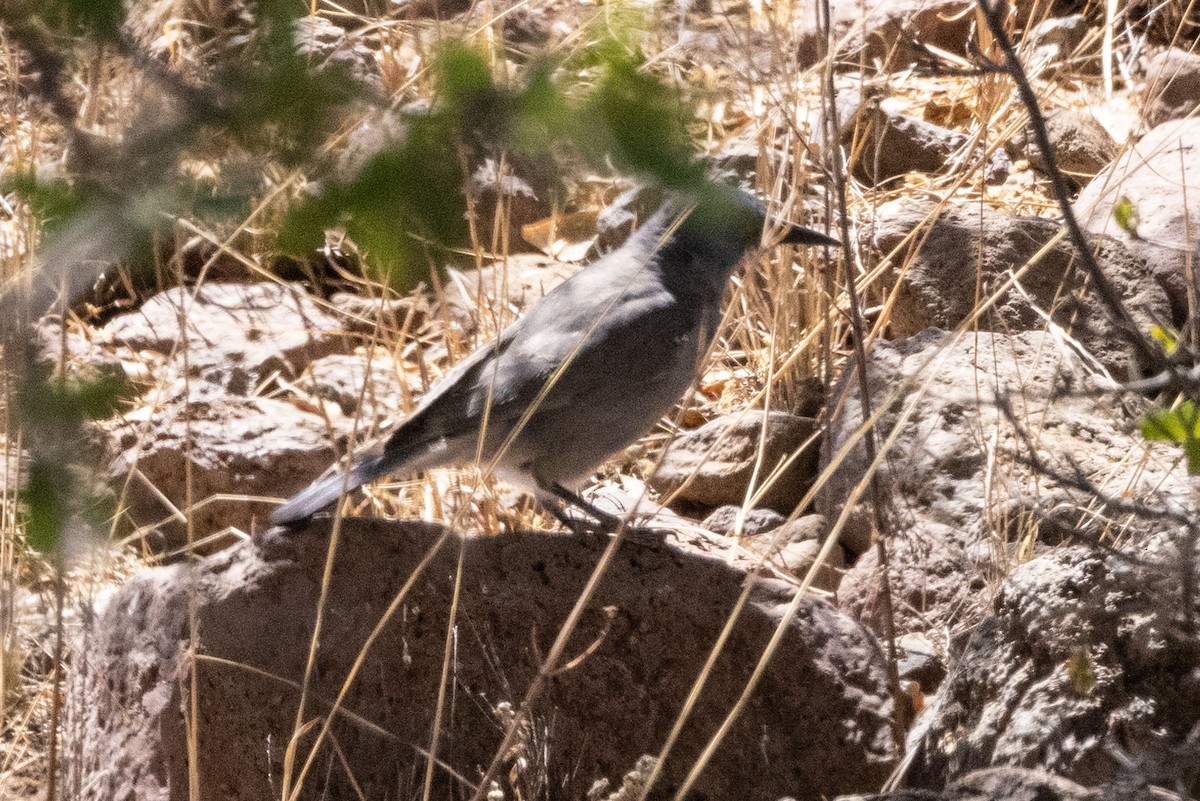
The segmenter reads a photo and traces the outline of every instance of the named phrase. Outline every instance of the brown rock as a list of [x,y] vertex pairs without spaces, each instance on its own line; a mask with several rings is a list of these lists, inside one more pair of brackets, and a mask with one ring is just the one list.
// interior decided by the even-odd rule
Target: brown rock
[[[787,520],[784,516],[770,509],[756,508],[747,511],[742,522],[741,536],[752,537],[775,530]],[[701,526],[714,533],[728,535],[734,533],[741,506],[730,504],[717,508],[702,521]]]
[[[1137,416],[1105,396],[1082,392],[1056,396],[1059,386],[1086,387],[1085,378],[1051,335],[1035,331],[1016,334],[970,333],[959,337],[932,328],[906,340],[874,344],[866,366],[874,408],[883,410],[876,428],[878,441],[894,437],[877,476],[891,536],[906,537],[908,530],[934,524],[943,534],[915,536],[910,550],[900,546],[893,566],[911,615],[900,619],[924,627],[920,620],[951,614],[961,598],[973,594],[972,580],[1004,565],[1005,552],[988,547],[994,535],[1018,542],[1045,525],[1049,533],[1071,531],[1073,536],[1143,536],[1157,530],[1150,520],[1126,516],[1097,518],[1095,493],[1075,489],[1044,474],[1045,469],[1070,478],[1078,470],[1103,493],[1122,501],[1195,508],[1188,476],[1175,447],[1145,441],[1132,425]],[[856,436],[863,421],[855,364],[848,364],[831,405],[840,410],[831,421],[824,464]],[[856,443],[830,477],[817,502],[818,511],[835,520],[868,468],[865,448]],[[843,603],[873,621],[872,591],[855,589],[861,574],[873,571],[872,557],[862,558],[839,589]],[[870,503],[860,500],[841,538],[870,537]],[[1036,470],[1029,464],[1029,443],[1034,443],[1043,466]],[[997,407],[997,399],[1010,405],[1019,431]],[[984,558],[968,558],[968,548],[984,544]],[[878,577],[862,576],[868,587],[878,587]],[[1132,476],[1124,465],[1140,465]],[[932,601],[941,612],[929,612]]]
[[1127,776],[1133,764],[1140,784],[1175,788],[1190,796],[1200,788],[1195,768],[1200,762],[1194,741],[1195,724],[1200,717],[1200,649],[1190,630],[1200,609],[1181,581],[1180,570],[1195,570],[1196,554],[1179,559],[1189,549],[1184,538],[1163,536],[1129,543],[1123,553],[1082,546],[1055,549],[1014,569],[999,587],[989,617],[978,627],[944,683],[916,749],[914,764],[907,777],[912,787],[940,788],[950,779],[986,765],[1037,768],[1092,787]]
[[824,515],[816,514],[809,514],[792,521],[785,523],[772,533],[772,537],[778,537],[782,542],[795,543],[811,540],[823,540],[829,530],[829,521]]
[[744,502],[758,456],[763,426],[767,428],[759,474],[759,486],[784,461],[797,454],[756,504],[788,515],[804,495],[814,478],[818,446],[815,442],[800,450],[814,433],[814,420],[779,412],[752,411],[716,419],[696,430],[681,435],[672,443],[658,470],[648,481],[659,494],[673,494],[679,500],[712,507]]
[[[287,535],[276,532],[200,562],[142,571],[108,603],[81,645],[67,699],[68,781],[86,799],[156,801],[186,796],[189,783],[185,711],[196,670],[197,771],[200,800],[273,797],[291,738],[317,608],[323,611],[324,627],[310,678],[304,720],[314,723],[295,743],[302,762],[372,629],[443,531],[430,525],[345,520],[327,596],[321,593],[329,539],[328,523]],[[459,551],[463,558],[449,701],[442,722],[433,790],[437,798],[459,794],[493,759],[508,711],[519,705],[604,547],[564,536],[519,534],[444,542],[364,657],[302,787],[300,799],[408,796],[420,789],[443,664]],[[618,780],[644,753],[657,754],[746,580],[744,573],[679,550],[625,548],[609,569],[567,649],[572,666],[552,676],[514,750],[505,755],[499,782],[508,797],[534,797],[548,785],[565,798],[581,798],[596,779]],[[758,688],[701,775],[694,791],[708,798],[776,799],[785,793],[813,801],[879,786],[898,758],[889,719],[892,708],[881,651],[871,635],[824,602],[808,599],[790,625]],[[780,582],[763,581],[754,592],[664,766],[658,792],[673,792],[744,686],[793,591]],[[200,632],[193,658],[187,638]]]
[[253,496],[288,496],[303,487],[338,457],[325,419],[284,402],[265,398],[246,399],[216,393],[209,399],[172,402],[158,409],[108,421],[100,427],[107,436],[114,456],[109,471],[113,481],[123,492],[125,511],[134,526],[151,527],[147,535],[152,548],[175,548],[187,543],[187,526],[170,507],[188,514],[188,500],[193,504],[190,515],[196,540],[233,527],[248,533],[264,524],[273,504],[254,500]]
[[[1058,110],[1046,116],[1047,133],[1059,168],[1077,188],[1085,184],[1118,156],[1120,148],[1108,132],[1087,109],[1072,108]],[[1028,128],[1014,140],[1014,145],[1030,163],[1034,169],[1045,172],[1045,161],[1030,131]]]
[[[968,560],[966,551],[967,535],[950,527],[924,521],[892,531],[888,539],[890,570],[888,577],[892,600],[895,629],[902,633],[942,632],[964,620],[969,621],[980,616],[986,595],[987,576]],[[880,634],[887,633],[886,608],[882,594],[884,577],[877,548],[870,548],[846,572],[838,588],[838,606]]]
[[1188,117],[1200,106],[1200,53],[1192,52],[1178,48],[1169,48],[1151,57],[1145,64],[1146,82],[1143,102],[1146,107],[1145,117],[1147,126],[1155,127],[1172,120]]
[[[953,53],[967,55],[966,44],[971,38],[974,23],[971,5],[964,0],[861,0],[856,2],[830,4],[835,40],[845,43],[838,59],[850,63],[858,63],[861,56],[869,64],[885,71],[902,69],[910,64],[928,62],[929,52],[914,43],[923,42]],[[826,55],[826,43],[817,26],[815,14],[795,14],[801,66],[814,64]]]
[[342,326],[346,331],[370,336],[378,334],[387,341],[403,332],[415,333],[421,330],[430,317],[428,300],[421,296],[412,296],[397,298],[374,298],[348,292],[337,292],[330,297],[330,303],[342,316]]
[[1024,54],[1023,61],[1026,71],[1032,78],[1042,78],[1061,75],[1065,81],[1081,74],[1095,74],[1101,70],[1101,36],[1095,35],[1089,38],[1088,34],[1092,26],[1086,14],[1071,14],[1064,16],[1051,16],[1034,25],[1025,35],[1021,45]]
[[[934,201],[900,200],[883,205],[878,211],[873,247],[882,255],[891,254],[892,269],[887,276],[889,287],[897,287],[890,319],[893,336],[910,336],[930,327],[953,329],[974,315],[980,299],[989,298],[1061,231],[1057,222],[1035,218],[1014,218],[979,204],[955,204],[940,208]],[[1046,328],[1045,311],[1097,360],[1118,377],[1127,376],[1130,364],[1129,350],[1090,290],[1070,244],[1063,240],[1020,275],[1020,289],[1007,289],[978,321],[979,329],[1011,332]],[[1171,302],[1164,290],[1153,279],[1146,266],[1120,242],[1105,237],[1096,241],[1097,259],[1143,332],[1170,317]]]
[[186,353],[187,376],[217,383],[233,394],[249,395],[276,370],[288,377],[298,375],[309,362],[326,355],[346,350],[347,344],[337,317],[327,312],[300,287],[267,282],[254,284],[208,282],[198,287],[176,287],[157,294],[145,302],[139,310],[115,318],[103,328],[96,339],[105,344],[122,346],[135,352],[148,351],[164,357],[171,370],[183,373]]
[[836,801],[1097,801],[1111,796],[1044,771],[1009,767],[996,767],[971,772],[937,792],[924,789],[903,789],[883,794],[863,796],[844,796]]
[[[1200,194],[1200,117],[1170,122],[1153,129],[1084,188],[1075,204],[1076,215],[1088,231],[1117,238],[1147,264],[1151,273],[1166,289],[1174,311],[1176,324],[1182,326],[1188,315],[1188,266],[1200,263],[1196,253],[1200,237],[1200,205],[1194,201]],[[1112,211],[1126,197],[1136,212],[1136,239],[1117,224]]]
[[[859,178],[869,184],[876,185],[911,172],[940,173],[950,165],[952,157],[968,145],[969,138],[966,134],[886,109],[879,99],[867,99],[859,104],[853,97],[839,98],[839,121],[841,125],[843,146],[854,155],[851,167]],[[1011,169],[1011,163],[1006,153],[998,149],[990,158],[986,168],[988,183],[1003,183]]]
[[[808,539],[789,543],[783,547],[773,559],[775,563],[798,579],[803,579],[817,562],[823,542],[819,540]],[[822,563],[812,582],[812,587],[829,592],[837,591],[846,564],[843,551],[840,546],[834,545]]]
[[[335,404],[338,412],[348,418],[360,417],[359,428],[376,424],[398,412],[403,406],[405,396],[401,383],[401,374],[398,366],[389,353],[380,349],[373,353],[336,354],[314,361],[306,373],[297,383],[317,397]],[[411,376],[407,383],[409,397],[421,394],[420,377]]]
[[474,325],[474,318],[482,316],[486,325],[496,332],[515,319],[514,309],[523,311],[538,301],[555,287],[580,270],[580,265],[563,263],[540,253],[513,254],[478,270],[452,273],[445,290],[446,301],[452,306],[454,316],[461,319],[471,318],[470,324]]

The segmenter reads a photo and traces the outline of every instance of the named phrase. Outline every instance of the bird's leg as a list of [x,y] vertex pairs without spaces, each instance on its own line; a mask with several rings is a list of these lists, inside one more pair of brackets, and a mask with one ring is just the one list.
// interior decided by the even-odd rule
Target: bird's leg
[[[626,524],[625,520],[600,509],[557,482],[543,484],[541,488],[563,504],[555,509],[556,504],[547,504],[553,514],[576,535],[589,534],[614,534],[624,526],[627,539],[645,545],[656,546],[661,543],[662,535],[654,530]],[[570,516],[566,510],[571,506],[575,506],[594,519],[600,525],[587,528],[579,518]]]
[[601,510],[559,483],[553,482],[543,487],[566,506],[575,506],[583,511],[600,525],[594,529],[597,533],[615,533],[623,523],[622,519]]
[[577,514],[572,515],[566,505],[554,498],[543,501],[543,506],[554,515],[554,517],[576,536],[581,537],[590,536],[600,533],[597,528],[592,522]]

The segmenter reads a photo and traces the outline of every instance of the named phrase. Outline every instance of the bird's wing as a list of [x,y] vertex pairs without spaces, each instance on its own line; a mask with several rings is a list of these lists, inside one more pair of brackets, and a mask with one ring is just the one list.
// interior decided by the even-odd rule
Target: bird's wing
[[[694,375],[697,361],[709,342],[699,323],[705,310],[681,304],[658,286],[623,292],[615,304],[600,295],[594,303],[577,305],[573,319],[555,322],[526,318],[530,325],[514,337],[489,374],[480,376],[485,381],[493,381],[490,418],[500,423],[519,420],[536,401],[538,413],[608,409],[620,410],[630,405],[629,393],[671,396],[666,405],[678,398]],[[476,397],[486,401],[485,391]]]
[[405,469],[414,470],[446,462],[447,443],[467,421],[463,420],[479,376],[491,359],[504,352],[512,341],[517,322],[506,329],[496,341],[479,348],[456,365],[422,400],[412,414],[382,438],[356,453],[352,463],[334,465],[310,485],[272,512],[271,521],[279,526],[302,522],[334,502],[343,494],[390,473]]
[[453,438],[478,427],[478,420],[472,418],[482,386],[486,386],[485,374],[509,349],[521,330],[523,320],[518,320],[506,328],[496,340],[481,346],[460,362],[426,394],[411,415],[390,433],[383,452],[389,464],[383,472],[391,472],[399,467],[408,454],[418,452],[438,441]]

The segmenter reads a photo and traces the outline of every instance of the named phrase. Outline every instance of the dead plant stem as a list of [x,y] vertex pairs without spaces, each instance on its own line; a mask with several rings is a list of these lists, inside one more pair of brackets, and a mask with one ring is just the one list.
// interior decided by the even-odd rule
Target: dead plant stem
[[[827,151],[834,196],[838,207],[838,220],[843,253],[843,271],[851,324],[852,337],[863,420],[872,418],[872,405],[868,377],[862,312],[857,293],[854,259],[846,198],[846,166],[840,145],[840,126],[838,121],[833,70],[834,58],[826,58],[824,73],[826,112],[825,116]],[[863,443],[868,464],[872,465],[868,489],[876,538],[875,543],[882,572],[880,599],[882,603],[887,646],[890,689],[897,705],[901,703],[893,601],[890,584],[890,559],[887,546],[888,532],[881,491],[875,467],[877,451],[874,429],[864,431]],[[830,0],[821,0],[821,23],[826,39],[828,52],[832,54],[835,41],[831,25]],[[904,734],[899,717],[893,717],[893,728],[898,746],[903,750]]]

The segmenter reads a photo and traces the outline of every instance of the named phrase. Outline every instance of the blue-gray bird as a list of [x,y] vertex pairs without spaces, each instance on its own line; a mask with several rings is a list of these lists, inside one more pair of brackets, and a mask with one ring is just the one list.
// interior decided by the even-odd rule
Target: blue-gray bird
[[[621,246],[556,287],[491,343],[478,348],[429,391],[414,411],[382,442],[356,456],[347,470],[335,467],[274,511],[270,519],[277,524],[300,524],[347,492],[391,473],[411,473],[441,465],[473,462],[478,454],[502,478],[527,491],[570,528],[580,531],[580,521],[567,511],[578,506],[598,523],[587,530],[613,530],[621,521],[583,501],[573,490],[608,458],[651,429],[689,387],[716,332],[725,285],[744,256],[759,245],[767,218],[761,204],[743,191],[711,185],[697,195],[674,194]],[[789,225],[778,244],[837,245],[837,241],[814,230]]]

